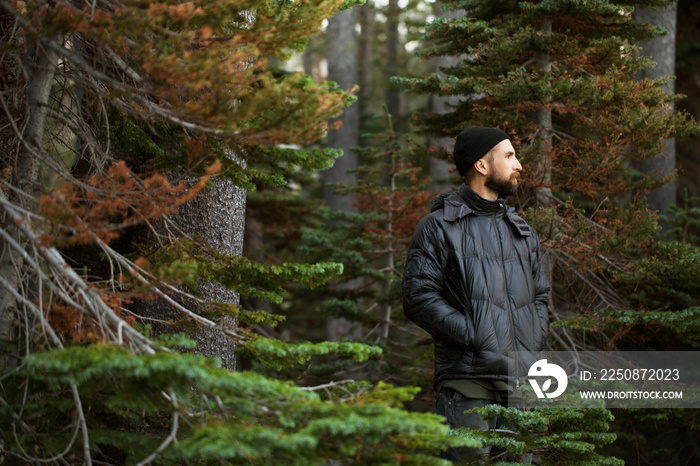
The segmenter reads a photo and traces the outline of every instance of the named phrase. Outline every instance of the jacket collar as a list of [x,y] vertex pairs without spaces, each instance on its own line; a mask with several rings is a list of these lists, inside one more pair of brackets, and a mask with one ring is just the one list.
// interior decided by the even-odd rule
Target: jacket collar
[[[464,183],[457,192],[453,192],[444,198],[443,213],[445,222],[453,222],[471,214],[476,214],[477,205],[475,208],[466,203],[472,194],[468,191],[478,196]],[[500,203],[500,208],[505,210],[504,215],[520,234],[522,236],[531,236],[531,228],[516,212],[514,207],[506,205],[502,198],[497,201],[482,200],[486,203],[494,203],[494,205],[483,204],[486,209],[496,209],[498,205],[495,203]]]
[[470,208],[474,213],[484,215],[492,215],[503,216],[506,212],[506,206],[505,199],[499,198],[495,200],[489,200],[482,197],[473,190],[467,184],[462,184],[458,192],[458,194]]

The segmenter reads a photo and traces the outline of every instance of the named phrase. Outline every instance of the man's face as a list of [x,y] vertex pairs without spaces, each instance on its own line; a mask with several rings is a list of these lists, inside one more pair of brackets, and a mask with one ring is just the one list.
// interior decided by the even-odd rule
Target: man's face
[[485,186],[499,194],[499,196],[504,197],[515,194],[518,184],[518,180],[522,167],[515,154],[511,141],[506,139],[495,146],[485,158],[489,168],[485,184]]

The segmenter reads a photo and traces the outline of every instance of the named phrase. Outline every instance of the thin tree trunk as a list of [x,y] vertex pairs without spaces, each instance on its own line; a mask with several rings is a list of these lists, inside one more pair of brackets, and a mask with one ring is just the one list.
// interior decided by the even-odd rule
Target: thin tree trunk
[[[533,178],[539,182],[535,189],[535,197],[538,206],[545,207],[550,207],[552,203],[551,182],[551,170],[552,164],[551,160],[552,142],[552,114],[551,109],[544,107],[535,110],[533,120],[537,126],[539,134],[538,138],[542,143],[542,150],[536,167],[532,167],[537,171]],[[553,283],[554,261],[545,249],[542,259],[542,268],[550,284]],[[552,66],[551,57],[545,54],[537,54],[534,58],[541,68],[543,75],[551,72]],[[543,33],[547,34],[551,34],[552,30],[552,24],[550,20],[545,20],[541,27]],[[552,299],[552,295],[550,291],[549,301],[551,307]]]
[[397,118],[400,113],[400,95],[397,89],[392,86],[389,81],[390,78],[399,74],[398,65],[399,41],[399,22],[400,8],[397,0],[389,0],[387,11],[387,28],[386,51],[386,84],[385,98],[387,107],[390,114],[393,119]]
[[26,123],[22,136],[23,140],[18,154],[16,171],[19,190],[29,196],[13,196],[20,206],[32,212],[36,206],[36,195],[41,191],[40,173],[41,154],[45,152],[43,146],[43,139],[45,131],[48,112],[48,101],[55,74],[58,61],[56,53],[44,48],[40,43],[35,45],[29,55],[32,59],[32,64],[28,72],[27,89],[27,113],[25,117]]
[[[395,246],[394,237],[394,223],[395,219],[394,212],[393,200],[396,189],[396,161],[391,155],[390,176],[390,191],[388,195],[389,200],[388,213],[388,217],[386,220],[386,228],[385,233],[387,240],[386,248],[387,254],[386,270],[390,273],[394,273],[395,267],[395,261],[394,250]],[[390,332],[392,307],[390,303],[387,303],[384,308],[382,318],[381,338],[385,341],[388,341]],[[389,290],[392,281],[390,278],[385,284],[385,293]]]
[[[353,212],[357,210],[353,203],[352,197],[336,194],[330,184],[337,183],[353,186],[356,181],[356,176],[352,171],[357,168],[358,159],[357,154],[351,150],[359,145],[359,105],[352,105],[344,110],[340,118],[342,124],[339,129],[328,131],[328,147],[343,149],[343,155],[335,161],[334,166],[322,173],[326,185],[324,189],[324,199],[327,206],[333,210]],[[350,89],[358,83],[358,43],[355,28],[357,20],[357,9],[353,8],[339,13],[330,19],[326,32],[326,55],[328,62],[328,79],[337,83],[341,89]],[[353,325],[347,319],[339,318],[328,322],[326,328],[326,340],[335,341],[347,337],[354,333]]]
[[[534,178],[539,182],[536,188],[536,196],[537,204],[544,207],[550,206],[551,202],[551,159],[552,137],[551,133],[552,125],[552,116],[551,109],[544,107],[534,110],[533,121],[537,126],[539,134],[537,138],[542,142],[542,151],[536,167],[534,167],[537,173]],[[534,58],[540,67],[544,75],[551,73],[552,64],[551,58],[545,54],[537,54]],[[544,20],[541,28],[544,34],[551,34],[552,30],[552,23],[548,20]]]
[[[436,191],[446,191],[454,188],[451,180],[457,180],[459,175],[455,172],[449,173],[453,166],[450,162],[433,157],[431,157],[429,163],[429,170],[431,182],[430,189]],[[456,96],[448,96],[444,97],[436,96],[432,96],[430,102],[431,111],[435,113],[447,113],[453,110],[448,106],[458,103],[459,98]],[[444,78],[445,74],[441,69],[457,65],[466,56],[447,56],[443,55],[432,60],[433,72],[438,74]],[[430,142],[431,146],[438,148],[442,148],[451,152],[454,145],[454,138],[433,138]],[[449,19],[456,18],[465,14],[463,10],[452,10],[443,12],[440,8],[439,4],[435,3],[435,16],[443,16]]]
[[358,38],[359,61],[358,72],[358,81],[359,87],[357,104],[359,108],[358,110],[361,115],[367,113],[371,106],[371,98],[372,94],[370,86],[372,73],[375,68],[373,61],[373,43],[375,35],[375,21],[374,16],[376,13],[373,3],[368,2],[358,8],[361,29],[361,33]]
[[[330,19],[326,32],[326,54],[328,62],[328,79],[337,83],[341,89],[350,89],[358,83],[358,75],[357,40],[355,30],[357,11],[353,8],[339,13]],[[342,124],[339,129],[328,131],[328,147],[343,149],[344,155],[335,161],[334,166],[323,172],[324,183],[341,183],[354,186],[356,179],[355,174],[350,171],[357,169],[357,155],[351,150],[359,145],[359,109],[357,105],[352,105],[344,110],[340,118]],[[327,205],[334,210],[354,211],[351,197],[334,194],[331,187],[325,187],[324,196]]]
[[[700,8],[698,8],[697,0],[680,0],[678,3],[676,36],[677,54],[675,91],[686,96],[677,106],[694,117],[696,121],[700,120],[700,68],[696,64],[698,58],[692,44],[700,43],[700,30],[697,26],[700,22]],[[682,186],[683,197],[677,198],[682,203],[686,192],[689,198],[700,197],[700,186],[697,182],[700,177],[700,136],[690,136],[689,137],[676,141],[676,166],[682,169],[678,175],[677,185]]]
[[323,38],[319,36],[313,36],[308,39],[307,46],[302,56],[302,62],[305,73],[312,77],[313,81],[319,81],[326,77],[322,75],[322,69],[323,55],[322,51],[323,47]]
[[[677,7],[677,2],[665,8],[656,10],[636,9],[634,13],[636,23],[648,23],[662,27],[669,33],[667,34],[641,43],[642,54],[649,57],[657,63],[654,67],[638,71],[637,80],[647,79],[668,78],[675,75],[675,47]],[[665,139],[665,148],[662,154],[656,158],[640,161],[639,168],[645,173],[655,173],[661,177],[671,175],[676,167],[676,161],[675,138]],[[649,207],[663,214],[672,205],[676,203],[676,196],[677,184],[675,178],[670,182],[653,190],[648,194]],[[674,82],[670,81],[662,90],[671,93],[675,91]],[[668,111],[673,113],[673,105],[669,105]]]
[[[18,189],[9,191],[9,197],[12,202],[30,212],[35,212],[37,197],[42,188],[40,178],[41,158],[45,151],[43,145],[43,137],[46,130],[49,98],[58,63],[57,54],[43,47],[38,43],[27,52],[28,69],[17,69],[20,60],[13,61],[10,53],[5,56],[2,64],[3,72],[3,86],[14,85],[13,95],[4,97],[5,101],[18,104],[4,111],[3,120],[7,122],[26,121],[25,125],[3,133],[3,147],[13,152],[1,155],[4,164],[9,164],[6,168],[12,171],[12,185]],[[15,290],[20,286],[30,287],[34,277],[23,277],[23,260],[18,251],[0,239],[0,274]],[[19,308],[9,290],[0,286],[0,340],[10,340]],[[2,228],[12,236],[16,236],[16,230],[9,216],[2,214]],[[21,238],[17,237],[18,242],[22,243]],[[26,82],[23,86],[23,77]]]

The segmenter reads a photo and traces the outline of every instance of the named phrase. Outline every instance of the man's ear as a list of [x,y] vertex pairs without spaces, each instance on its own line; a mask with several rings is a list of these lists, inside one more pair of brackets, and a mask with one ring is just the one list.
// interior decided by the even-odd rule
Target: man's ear
[[480,158],[474,165],[475,169],[481,174],[485,176],[488,172],[488,169],[487,164],[483,158]]

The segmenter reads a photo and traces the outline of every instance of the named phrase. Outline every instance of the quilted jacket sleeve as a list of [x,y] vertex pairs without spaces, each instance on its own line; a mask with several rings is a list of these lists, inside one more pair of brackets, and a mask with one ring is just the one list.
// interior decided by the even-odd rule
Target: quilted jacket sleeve
[[443,342],[453,347],[466,349],[473,340],[473,329],[468,325],[466,316],[446,302],[443,296],[444,278],[447,254],[444,233],[438,222],[434,216],[428,216],[419,223],[414,233],[409,249],[402,282],[403,292],[403,306],[406,317],[428,332],[435,340]]
[[541,252],[538,237],[533,228],[532,236],[534,243],[531,252],[531,260],[534,285],[535,285],[535,305],[540,324],[542,336],[539,341],[535,342],[535,347],[536,351],[541,351],[545,344],[548,336],[549,328],[549,323],[548,310],[550,286],[545,273],[542,269]]

